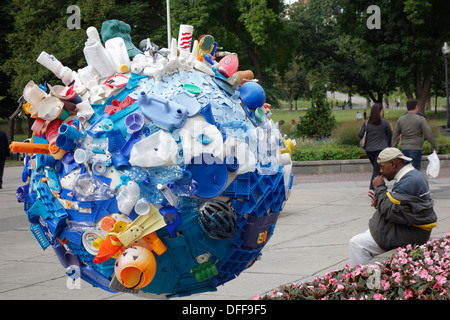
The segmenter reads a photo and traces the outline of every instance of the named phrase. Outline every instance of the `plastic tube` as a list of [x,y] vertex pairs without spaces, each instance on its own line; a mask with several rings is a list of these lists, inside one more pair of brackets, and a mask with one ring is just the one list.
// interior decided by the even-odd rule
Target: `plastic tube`
[[11,151],[11,152],[22,153],[44,154],[50,154],[49,147],[49,145],[47,144],[32,143],[22,142],[12,141],[9,147]]

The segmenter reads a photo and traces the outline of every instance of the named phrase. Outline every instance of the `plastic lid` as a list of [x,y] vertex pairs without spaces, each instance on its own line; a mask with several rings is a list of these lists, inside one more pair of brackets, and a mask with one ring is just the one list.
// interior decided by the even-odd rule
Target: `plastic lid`
[[71,164],[74,160],[74,152],[70,151],[71,152],[66,152],[62,158],[61,157],[61,162],[65,164]]
[[203,90],[199,87],[195,85],[191,84],[184,84],[183,87],[183,89],[193,94],[200,94],[202,91]]
[[191,164],[187,164],[187,168],[192,174],[192,178],[199,183],[196,196],[203,198],[212,198],[221,194],[227,183],[228,177],[228,172],[225,163],[220,159],[207,154],[204,154],[191,159]]
[[93,163],[92,168],[93,173],[96,175],[102,175],[106,172],[107,166],[104,162],[100,161],[96,161],[98,162]]
[[125,230],[127,226],[127,223],[124,221],[118,220],[120,221],[117,221],[114,225],[114,232],[118,233]]
[[109,216],[104,216],[106,217],[103,217],[100,224],[102,229],[106,231],[107,232],[111,232],[115,229],[114,228],[116,221],[113,217]]
[[129,68],[127,64],[122,64],[120,67],[120,71],[124,73],[129,71]]
[[73,156],[75,161],[76,162],[80,164],[81,164],[88,160],[88,153],[83,149],[78,149],[74,152]]

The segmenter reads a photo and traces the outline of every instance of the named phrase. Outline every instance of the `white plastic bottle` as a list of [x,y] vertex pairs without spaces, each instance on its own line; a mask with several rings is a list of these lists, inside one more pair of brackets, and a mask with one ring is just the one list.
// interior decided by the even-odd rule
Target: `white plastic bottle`
[[109,56],[106,50],[102,45],[102,44],[93,38],[88,38],[85,44],[85,47],[83,51],[88,65],[93,67],[99,73],[102,78],[112,76],[115,72]]
[[72,83],[74,79],[73,80],[72,70],[67,67],[62,65],[62,63],[53,56],[44,51],[42,51],[36,61],[54,73],[58,78],[62,80],[65,85],[68,85]]
[[117,37],[110,39],[105,42],[105,46],[106,50],[110,56],[114,68],[117,73],[125,73],[130,71],[131,63],[126,47],[124,40],[120,37]]

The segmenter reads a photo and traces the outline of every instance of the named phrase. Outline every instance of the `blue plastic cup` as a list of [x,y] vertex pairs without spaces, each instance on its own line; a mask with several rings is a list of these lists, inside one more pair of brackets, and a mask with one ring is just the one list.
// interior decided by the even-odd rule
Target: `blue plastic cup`
[[64,123],[59,127],[59,131],[60,135],[65,135],[68,139],[73,140],[75,140],[83,136],[83,134],[78,130],[76,128],[65,123]]
[[67,151],[71,151],[75,149],[76,147],[75,143],[71,140],[65,135],[64,134],[60,134],[57,138],[55,142],[56,142],[56,146],[61,149]]

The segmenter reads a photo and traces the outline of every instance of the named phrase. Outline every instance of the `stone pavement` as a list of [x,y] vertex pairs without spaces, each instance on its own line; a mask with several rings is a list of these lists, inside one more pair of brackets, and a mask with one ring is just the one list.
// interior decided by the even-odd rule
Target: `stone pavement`
[[[278,220],[274,234],[262,252],[262,259],[246,270],[237,278],[221,286],[215,291],[174,299],[175,300],[247,300],[258,294],[262,294],[286,283],[307,281],[323,275],[333,269],[340,269],[348,263],[348,242],[354,234],[364,231],[373,212],[367,193],[370,173],[304,176],[296,176],[292,192]],[[22,204],[17,202],[15,195],[16,189],[23,184],[20,178],[22,167],[7,167],[5,171],[3,188],[0,192],[0,299],[46,300],[51,299],[74,300],[86,299],[91,300],[134,300],[143,298],[124,293],[114,294],[93,287],[86,282],[82,281],[79,289],[68,289],[65,271],[51,249],[43,251],[29,230],[29,224],[25,215]],[[442,168],[439,178],[429,181],[435,203],[435,208],[439,219],[437,228],[433,230],[432,237],[440,237],[450,231],[450,168]]]

